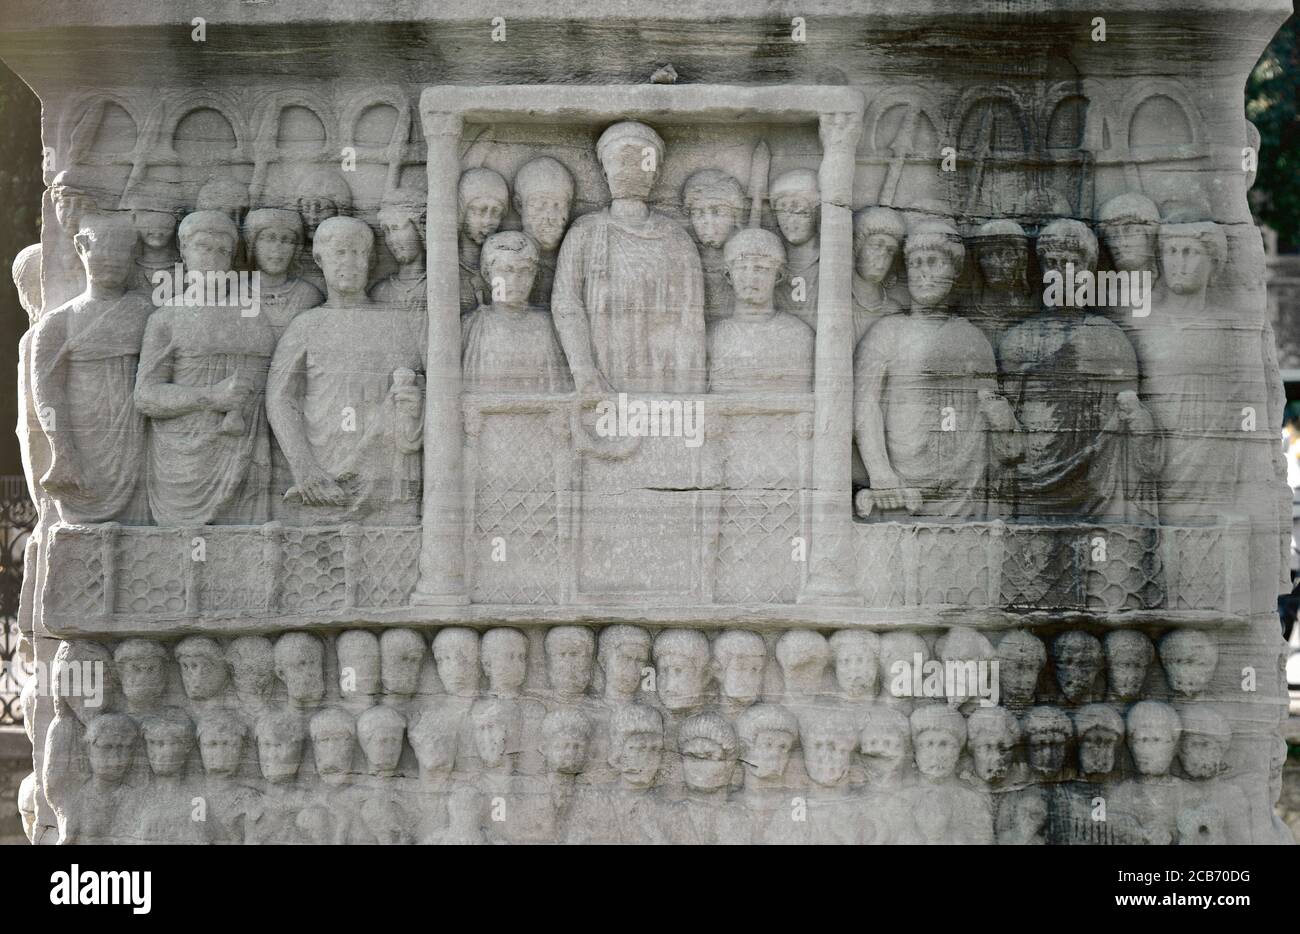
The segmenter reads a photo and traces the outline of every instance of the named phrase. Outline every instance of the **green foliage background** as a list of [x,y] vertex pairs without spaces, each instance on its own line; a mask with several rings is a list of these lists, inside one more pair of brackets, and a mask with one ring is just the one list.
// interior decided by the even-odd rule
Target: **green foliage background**
[[1260,130],[1261,140],[1257,180],[1251,195],[1252,206],[1257,219],[1277,232],[1280,252],[1300,252],[1300,15],[1293,13],[1275,37],[1253,70],[1246,87],[1246,115]]

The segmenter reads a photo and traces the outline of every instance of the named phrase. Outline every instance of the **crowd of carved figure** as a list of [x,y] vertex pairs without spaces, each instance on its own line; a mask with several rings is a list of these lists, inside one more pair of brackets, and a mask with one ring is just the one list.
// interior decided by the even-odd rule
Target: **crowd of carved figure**
[[[1155,639],[1139,630],[990,633],[957,626],[938,633],[792,630],[766,638],[754,632],[562,625],[529,635],[514,629],[350,630],[325,638],[302,631],[227,639],[191,636],[169,643],[132,637],[110,649],[91,641],[61,644],[50,677],[60,696],[45,742],[43,790],[58,817],[58,842],[325,843],[679,842],[684,843],[1216,843],[1272,839],[1272,802],[1239,788],[1226,765],[1233,729],[1215,703],[1216,641],[1201,629],[1169,629]],[[89,666],[106,673],[98,699],[74,676]]]
[[[426,345],[425,194],[399,187],[384,194],[377,222],[397,272],[372,284],[376,233],[352,212],[352,193],[343,172],[313,171],[292,207],[249,207],[247,189],[224,177],[209,183],[177,226],[178,207],[140,187],[122,199],[127,210],[100,210],[68,171],[52,187],[58,220],[83,260],[85,291],[41,316],[30,351],[32,400],[48,450],[38,476],[65,521],[176,525],[259,522],[413,524],[419,515]],[[1262,329],[1223,327],[1211,283],[1228,258],[1226,234],[1195,195],[1161,205],[1131,191],[1106,202],[1093,229],[1078,219],[958,221],[937,205],[863,208],[854,213],[852,290],[858,514],[875,516],[1075,518],[1134,522],[1210,518],[1234,501],[1239,484],[1271,475],[1276,457],[1268,429],[1243,449],[1242,412],[1257,411],[1260,427],[1274,423],[1264,377],[1268,338]],[[680,221],[652,206],[651,193],[667,153],[655,129],[625,120],[602,133],[596,147],[611,201],[574,219],[575,179],[569,168],[548,155],[524,163],[511,182],[490,168],[470,168],[458,181],[463,384],[468,391],[547,393],[811,391],[817,318],[821,197],[815,170],[791,169],[751,193],[718,168],[696,171],[682,187]],[[1103,259],[1112,270],[1152,274],[1154,310],[1045,306],[1038,273],[1096,270]],[[261,310],[160,299],[156,282],[179,264],[187,272],[258,271]],[[1233,372],[1224,386],[1206,374]],[[767,205],[776,231],[761,226]],[[521,230],[501,229],[515,215]]]

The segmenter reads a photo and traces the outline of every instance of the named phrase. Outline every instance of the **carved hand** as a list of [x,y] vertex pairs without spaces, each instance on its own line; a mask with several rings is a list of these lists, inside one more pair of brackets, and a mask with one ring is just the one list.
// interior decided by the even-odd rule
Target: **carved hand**
[[76,493],[82,491],[83,485],[80,472],[73,461],[67,456],[60,457],[55,455],[48,470],[41,479],[41,483],[45,490],[53,494]]
[[297,482],[298,494],[304,504],[316,506],[342,506],[346,504],[346,495],[341,487],[327,474],[316,465],[312,465]]
[[1131,390],[1127,390],[1117,393],[1117,399],[1118,409],[1117,413],[1121,427],[1125,430],[1140,430],[1144,431],[1154,429],[1154,420],[1135,392]]
[[226,412],[242,408],[253,389],[252,381],[242,371],[238,371],[215,385],[212,389],[209,396],[212,410]]

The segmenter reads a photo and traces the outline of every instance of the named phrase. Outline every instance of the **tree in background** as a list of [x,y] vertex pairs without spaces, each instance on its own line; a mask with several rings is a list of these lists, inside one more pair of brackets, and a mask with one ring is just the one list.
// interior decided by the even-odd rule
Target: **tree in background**
[[1293,13],[1276,35],[1250,75],[1246,88],[1246,114],[1260,131],[1261,141],[1256,184],[1250,195],[1256,219],[1277,232],[1279,252],[1300,252],[1300,15]]

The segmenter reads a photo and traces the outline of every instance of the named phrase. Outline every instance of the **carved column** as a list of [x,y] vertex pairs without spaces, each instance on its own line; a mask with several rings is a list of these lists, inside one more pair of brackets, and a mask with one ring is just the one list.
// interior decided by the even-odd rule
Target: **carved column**
[[852,265],[852,219],[851,202],[856,150],[862,130],[861,111],[821,113],[818,127],[824,153],[818,178],[821,196],[819,285],[815,353],[815,391],[812,509],[812,539],[809,551],[810,573],[798,601],[803,602],[856,604],[862,601],[854,586],[851,502],[853,375],[854,332],[851,299]]
[[424,113],[423,124],[427,145],[428,200],[427,251],[428,322],[424,440],[422,534],[418,584],[412,596],[413,604],[467,604],[464,562],[464,507],[463,424],[461,408],[461,332],[459,294],[457,224],[441,221],[458,215],[457,188],[460,171],[458,148],[463,121],[458,114]]

